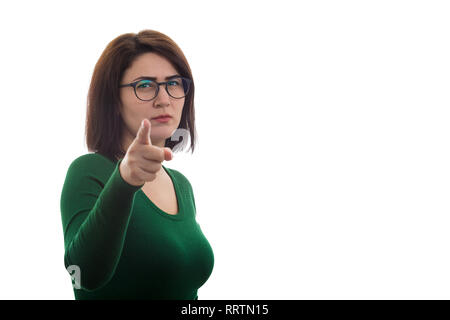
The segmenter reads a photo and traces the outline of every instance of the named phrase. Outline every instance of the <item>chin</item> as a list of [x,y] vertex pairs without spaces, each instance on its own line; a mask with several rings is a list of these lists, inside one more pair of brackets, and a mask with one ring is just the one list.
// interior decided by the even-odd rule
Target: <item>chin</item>
[[165,140],[171,137],[172,135],[171,136],[171,131],[169,130],[166,131],[168,132],[164,132],[162,133],[158,132],[158,134],[152,135],[151,134],[151,139],[158,140]]

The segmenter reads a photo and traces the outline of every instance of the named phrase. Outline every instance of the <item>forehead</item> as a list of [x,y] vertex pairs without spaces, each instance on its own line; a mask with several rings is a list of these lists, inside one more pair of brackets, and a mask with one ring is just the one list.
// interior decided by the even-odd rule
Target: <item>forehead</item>
[[125,72],[124,76],[126,77],[135,78],[141,76],[152,76],[156,77],[160,80],[164,79],[166,76],[171,75],[177,73],[176,70],[168,59],[158,54],[152,52],[150,53],[145,53],[140,55],[134,60],[129,68]]

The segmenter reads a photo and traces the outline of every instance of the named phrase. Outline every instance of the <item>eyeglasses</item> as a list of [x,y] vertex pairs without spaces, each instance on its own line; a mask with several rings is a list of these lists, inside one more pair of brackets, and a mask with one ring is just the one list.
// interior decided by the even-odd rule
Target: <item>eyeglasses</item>
[[147,79],[139,80],[132,83],[119,85],[119,88],[124,87],[130,86],[134,88],[134,91],[137,98],[144,101],[149,101],[155,98],[158,94],[160,85],[164,84],[166,92],[172,97],[178,99],[185,97],[188,94],[191,82],[191,80],[187,78],[183,77],[177,77],[169,80],[165,82],[157,82],[153,80]]

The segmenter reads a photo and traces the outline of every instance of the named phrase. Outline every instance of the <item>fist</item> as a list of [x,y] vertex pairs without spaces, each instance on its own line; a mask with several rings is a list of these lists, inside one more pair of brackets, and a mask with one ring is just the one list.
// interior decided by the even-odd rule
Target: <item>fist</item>
[[148,181],[153,181],[156,177],[157,173],[162,167],[162,162],[165,160],[173,160],[173,154],[170,148],[165,147],[163,148],[153,145],[150,138],[151,128],[151,122],[145,118],[141,123],[141,127],[139,129],[135,138],[128,148],[126,153],[119,167],[119,171],[123,179],[129,184],[135,186],[143,186]]

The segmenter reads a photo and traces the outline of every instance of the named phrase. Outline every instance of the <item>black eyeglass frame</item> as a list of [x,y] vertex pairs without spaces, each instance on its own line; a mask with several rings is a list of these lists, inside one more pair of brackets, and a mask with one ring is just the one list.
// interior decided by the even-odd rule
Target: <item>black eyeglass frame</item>
[[[130,86],[133,87],[135,95],[139,100],[144,101],[150,101],[154,99],[158,96],[159,92],[160,85],[164,84],[165,85],[165,89],[169,96],[175,99],[181,99],[185,97],[189,92],[191,85],[192,80],[188,78],[179,76],[180,77],[174,77],[164,82],[158,82],[152,79],[148,79],[144,78],[131,83],[119,85],[119,88]],[[152,99],[146,100],[139,98],[136,92],[136,85],[143,80],[148,80],[153,82],[157,84],[157,87],[155,95]],[[182,81],[186,81],[188,87],[185,93],[185,96],[178,98],[174,97],[169,93],[167,85],[171,81],[175,79],[182,79]]]

